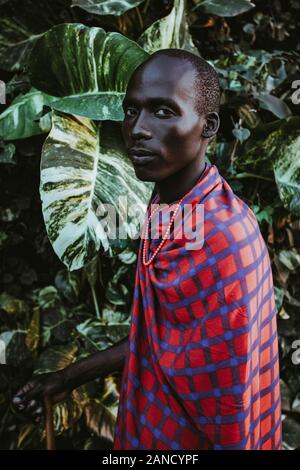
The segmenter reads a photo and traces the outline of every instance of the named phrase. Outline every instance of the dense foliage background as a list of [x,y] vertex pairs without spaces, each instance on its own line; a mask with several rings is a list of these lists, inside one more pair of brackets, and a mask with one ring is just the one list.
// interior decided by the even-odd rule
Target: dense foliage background
[[[138,197],[143,209],[149,198],[153,186],[138,184],[124,153],[120,137],[121,103],[129,76],[136,66],[155,50],[168,47],[178,47],[192,51],[210,61],[219,73],[222,89],[221,130],[209,146],[207,158],[216,165],[235,191],[255,212],[268,246],[273,269],[278,317],[283,415],[284,449],[300,448],[300,369],[295,340],[300,339],[300,92],[300,45],[299,40],[300,0],[174,0],[120,1],[70,0],[0,0],[0,77],[6,84],[6,104],[0,104],[0,339],[6,346],[6,365],[0,366],[0,449],[36,449],[45,447],[43,424],[37,425],[27,421],[11,405],[12,393],[33,374],[57,370],[93,352],[106,348],[128,334],[138,243],[134,240],[111,244],[103,231],[96,237],[93,229],[101,227],[101,220],[89,217],[93,211],[91,202],[113,202],[121,190],[131,198]],[[55,425],[58,448],[81,449],[111,448],[119,395],[120,373],[116,372],[77,389],[69,399],[55,407]],[[70,219],[82,227],[82,233],[69,231],[67,241],[61,242],[62,235],[70,223]],[[82,183],[85,175],[86,195],[76,193]],[[67,169],[65,176],[61,170],[64,165]]]

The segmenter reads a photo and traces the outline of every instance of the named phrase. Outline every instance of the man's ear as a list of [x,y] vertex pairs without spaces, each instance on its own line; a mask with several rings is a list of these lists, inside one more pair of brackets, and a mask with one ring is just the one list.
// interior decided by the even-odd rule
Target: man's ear
[[203,128],[202,135],[203,138],[210,138],[217,134],[220,124],[220,118],[218,113],[216,112],[212,112],[207,114],[206,119],[206,123]]

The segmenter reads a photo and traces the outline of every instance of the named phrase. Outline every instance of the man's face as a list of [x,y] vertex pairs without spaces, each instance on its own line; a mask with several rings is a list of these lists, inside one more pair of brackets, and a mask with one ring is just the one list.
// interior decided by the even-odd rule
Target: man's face
[[161,181],[167,177],[179,171],[192,161],[199,158],[201,142],[203,144],[202,130],[205,123],[205,115],[200,118],[194,107],[195,96],[194,91],[194,69],[187,61],[164,56],[155,58],[134,72],[129,82],[123,104],[125,116],[122,126],[122,132],[125,145],[128,152],[134,147],[151,151],[154,155],[143,158],[143,150],[135,152],[130,155],[133,161],[136,175],[139,179],[146,181]]

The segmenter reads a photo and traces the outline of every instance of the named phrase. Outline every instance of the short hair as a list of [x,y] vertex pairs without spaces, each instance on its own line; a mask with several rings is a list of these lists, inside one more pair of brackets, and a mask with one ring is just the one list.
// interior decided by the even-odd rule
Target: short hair
[[219,78],[217,73],[213,66],[212,66],[204,59],[184,49],[171,48],[169,49],[161,49],[151,54],[150,56],[142,65],[160,55],[178,58],[188,61],[195,69],[195,80],[194,84],[195,92],[195,109],[200,116],[212,112],[218,112],[220,108],[220,87]]

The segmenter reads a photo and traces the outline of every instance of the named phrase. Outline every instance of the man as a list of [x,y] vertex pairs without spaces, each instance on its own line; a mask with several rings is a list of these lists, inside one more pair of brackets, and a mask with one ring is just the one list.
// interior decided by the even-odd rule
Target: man
[[[55,402],[65,397],[67,392],[79,385],[98,376],[124,366],[118,414],[115,430],[114,449],[281,449],[281,424],[276,316],[272,275],[268,253],[254,214],[248,206],[234,194],[215,166],[204,161],[208,140],[218,132],[220,91],[217,74],[207,62],[186,51],[175,49],[159,50],[136,69],[130,79],[123,104],[125,115],[122,128],[125,145],[132,159],[137,177],[143,181],[155,181],[155,190],[148,207],[146,221],[140,243],[129,339],[53,374],[46,374],[29,382],[18,393],[14,401],[18,406],[38,417],[41,413],[40,396],[50,394]],[[203,244],[197,249],[186,249],[187,236],[176,237],[176,216],[188,203],[192,210],[183,220],[190,229],[195,228],[193,215],[198,207],[203,207]],[[155,202],[174,208],[173,216],[167,225],[158,224],[151,209]],[[159,230],[160,238],[151,237],[149,225]]]

